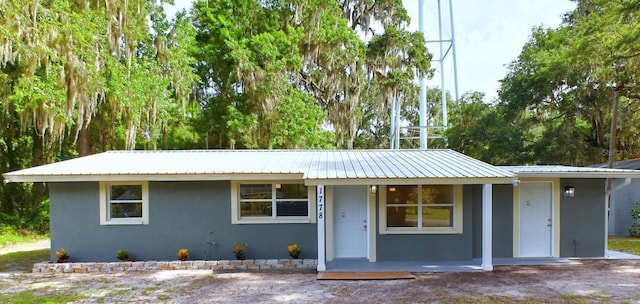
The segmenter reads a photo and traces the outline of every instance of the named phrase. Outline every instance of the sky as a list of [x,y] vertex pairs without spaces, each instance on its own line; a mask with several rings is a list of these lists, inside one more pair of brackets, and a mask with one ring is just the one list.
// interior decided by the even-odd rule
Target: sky
[[[477,91],[485,93],[486,101],[491,101],[496,98],[500,80],[507,75],[507,65],[516,59],[530,36],[532,28],[536,26],[555,28],[560,24],[563,14],[575,9],[575,2],[563,0],[451,0],[453,9],[453,27],[455,31],[455,47],[457,63],[458,89],[459,95],[469,91]],[[425,0],[425,24],[427,40],[450,40],[451,36],[448,0]],[[445,73],[445,88],[454,95],[453,51],[450,51],[445,58],[442,68]],[[419,0],[402,0],[412,19],[410,30],[419,30],[418,24]],[[438,39],[437,16],[437,5],[439,1],[443,8],[443,39]],[[427,87],[441,87],[439,63],[432,63],[438,72],[433,79],[427,81]],[[191,0],[175,0],[175,7],[166,11],[171,12],[181,8],[190,8]],[[439,43],[428,43],[426,47],[439,58]],[[451,43],[442,43],[445,50],[451,47]]]

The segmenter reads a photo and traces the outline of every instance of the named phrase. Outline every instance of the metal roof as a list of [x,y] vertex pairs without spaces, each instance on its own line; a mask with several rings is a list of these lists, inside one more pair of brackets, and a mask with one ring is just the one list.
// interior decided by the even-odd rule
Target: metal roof
[[314,151],[296,150],[213,150],[161,151],[111,151],[3,174],[6,182],[45,182],[127,180],[213,180],[302,179],[308,184],[335,184],[340,183],[357,184],[386,183],[380,180],[389,180],[394,183],[414,183],[419,181],[439,183],[510,183],[514,177],[512,173],[454,151],[443,148],[443,150],[318,150]]
[[548,177],[571,178],[640,178],[640,171],[634,170],[587,167],[579,167],[555,165],[536,165],[534,166],[498,166],[501,168],[515,174],[519,177]]
[[[632,159],[617,161],[614,164],[613,168],[620,169],[624,169],[639,170],[640,168],[640,159],[635,158],[637,159]],[[591,165],[588,167],[607,168],[608,168],[608,163],[605,163],[601,164]]]

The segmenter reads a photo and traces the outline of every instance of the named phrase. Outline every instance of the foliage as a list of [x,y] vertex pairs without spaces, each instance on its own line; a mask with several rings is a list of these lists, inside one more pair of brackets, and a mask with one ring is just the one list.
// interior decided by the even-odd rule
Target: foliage
[[613,108],[612,101],[617,93],[620,97],[620,116],[616,127],[618,135],[614,142],[617,147],[615,155],[620,159],[640,156],[639,132],[635,115],[640,109],[640,87],[636,86],[640,75],[640,46],[635,42],[640,36],[638,29],[640,6],[631,1],[578,0],[576,9],[566,15],[562,25],[556,29],[535,28],[517,60],[509,65],[509,73],[502,81],[499,95],[507,116],[528,135],[523,145],[533,152],[531,163],[560,163],[574,165],[582,165],[603,162],[608,154],[609,140],[608,134]]
[[16,293],[0,294],[0,302],[5,303],[69,303],[81,301],[89,297],[88,295],[80,294],[73,291],[73,289],[67,289],[59,294],[50,294],[50,292],[43,291],[39,292],[31,290],[26,290]]
[[55,255],[57,259],[57,263],[63,263],[67,262],[70,258],[70,256],[66,250],[64,249],[66,248],[61,248],[60,250],[55,252]]
[[120,249],[121,250],[117,250],[116,258],[120,261],[128,261],[130,258],[129,252],[128,250]]
[[629,229],[629,235],[632,237],[640,238],[640,201],[634,201],[632,206],[630,210],[630,215],[632,219],[632,222]]
[[248,244],[247,243],[243,243],[241,244],[235,243],[234,246],[233,252],[237,260],[245,260],[246,258],[245,254],[245,250]]
[[44,249],[42,250],[26,251],[20,252],[16,252],[0,255],[0,272],[31,272],[33,267],[34,263],[37,263],[50,260],[50,249]]
[[38,234],[33,232],[29,230],[21,229],[19,230],[14,227],[16,226],[0,224],[0,247],[20,243],[31,242],[35,240],[46,239],[50,237],[45,234]]
[[[219,148],[325,148],[330,140],[333,146],[352,148],[360,124],[364,107],[368,107],[371,115],[367,118],[384,121],[388,116],[388,105],[394,99],[410,99],[418,91],[412,79],[419,74],[429,74],[430,55],[424,46],[424,38],[421,34],[407,31],[408,16],[400,1],[328,1],[320,0],[263,2],[253,0],[231,1],[195,1],[192,12],[197,33],[196,40],[200,47],[194,55],[198,60],[198,72],[202,81],[197,94],[202,97],[203,113],[199,125],[207,144]],[[255,119],[236,119],[226,114],[229,106],[239,111],[239,117],[255,117]],[[371,25],[378,23],[384,30],[376,34]],[[367,93],[374,90],[384,95]]]
[[301,248],[297,245],[299,244],[292,244],[287,246],[287,250],[290,257],[294,259],[298,259],[301,253]]
[[189,254],[188,249],[184,248],[182,248],[178,250],[177,255],[178,260],[183,261],[185,261],[189,259]]
[[624,252],[637,255],[640,255],[640,238],[634,237],[610,237],[608,240],[608,250],[614,250]]

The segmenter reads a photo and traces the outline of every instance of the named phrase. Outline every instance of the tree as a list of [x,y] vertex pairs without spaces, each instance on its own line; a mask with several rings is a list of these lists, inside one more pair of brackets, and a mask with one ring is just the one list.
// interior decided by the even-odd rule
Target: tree
[[[631,124],[635,119],[633,114],[640,110],[638,102],[638,87],[640,47],[635,42],[640,36],[638,14],[640,7],[636,1],[579,0],[576,10],[567,14],[563,23],[558,29],[535,28],[530,40],[524,47],[518,59],[509,66],[510,72],[502,81],[500,97],[510,116],[520,120],[526,118],[528,124],[524,126],[536,136],[535,150],[538,162],[581,165],[604,161],[602,150],[608,150],[607,141],[623,148],[617,156],[621,157],[638,156],[639,135]],[[625,110],[618,123],[614,125],[620,136],[613,139],[607,136],[614,107],[613,96],[619,96],[620,107]]]

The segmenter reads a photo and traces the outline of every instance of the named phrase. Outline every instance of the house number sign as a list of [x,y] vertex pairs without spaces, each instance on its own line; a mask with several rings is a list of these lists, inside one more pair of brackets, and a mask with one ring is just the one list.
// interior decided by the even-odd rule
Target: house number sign
[[324,217],[324,205],[325,201],[324,190],[324,186],[320,186],[317,186],[317,197],[318,215],[318,219],[323,219]]

